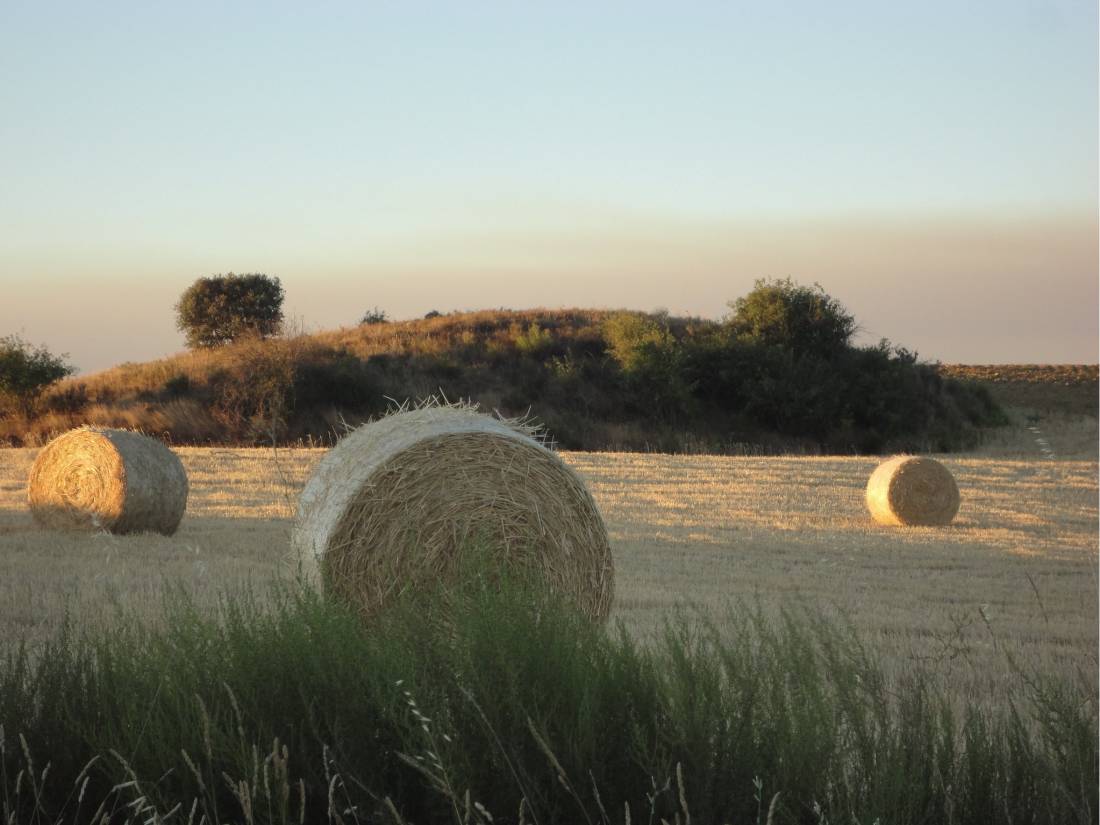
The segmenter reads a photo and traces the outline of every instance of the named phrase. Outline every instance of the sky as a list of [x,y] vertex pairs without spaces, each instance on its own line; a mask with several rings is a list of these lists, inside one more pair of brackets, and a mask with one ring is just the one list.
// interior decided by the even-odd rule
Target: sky
[[820,284],[854,314],[868,343],[886,337],[930,360],[959,363],[1098,362],[1097,4],[1092,0],[964,2],[616,2],[96,3],[0,1],[0,330],[65,353],[83,373],[182,350],[172,305],[196,277],[259,271],[282,279],[287,317],[298,330],[350,325],[375,306],[396,320],[438,311],[500,307],[626,307],[718,318],[761,277]]

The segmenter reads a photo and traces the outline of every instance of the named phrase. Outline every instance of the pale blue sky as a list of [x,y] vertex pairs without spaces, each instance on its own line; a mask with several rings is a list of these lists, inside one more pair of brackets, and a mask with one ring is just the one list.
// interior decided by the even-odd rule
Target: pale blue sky
[[0,334],[15,331],[69,353],[86,370],[178,350],[171,304],[193,278],[219,272],[263,271],[283,278],[289,313],[311,329],[351,323],[375,304],[397,317],[486,306],[657,306],[716,318],[761,275],[819,282],[857,314],[872,338],[888,336],[934,359],[968,361],[1097,361],[1097,11],[1095,2],[841,3],[394,3],[390,4],[20,3],[0,0],[0,284]]

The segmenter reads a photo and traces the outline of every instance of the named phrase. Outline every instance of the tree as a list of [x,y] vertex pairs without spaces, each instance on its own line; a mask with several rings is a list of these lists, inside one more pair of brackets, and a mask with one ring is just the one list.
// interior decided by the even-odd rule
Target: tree
[[618,312],[605,319],[602,326],[603,337],[609,354],[620,366],[627,383],[641,406],[657,413],[669,421],[675,421],[680,414],[687,411],[694,388],[686,378],[683,368],[684,348],[669,328],[666,314],[659,311],[653,315],[636,312]]
[[757,280],[751,292],[728,305],[734,311],[729,322],[737,337],[748,342],[777,347],[799,354],[815,354],[828,357],[846,349],[857,327],[854,319],[837,300],[826,294],[819,283],[807,288],[787,279]]
[[602,332],[608,351],[626,373],[633,373],[643,369],[652,360],[654,352],[661,352],[674,348],[676,343],[666,324],[662,324],[658,319],[643,313],[622,311],[607,317],[602,324]]
[[364,313],[359,323],[361,325],[365,325],[384,324],[389,322],[385,311],[376,306]]
[[190,348],[207,348],[220,346],[247,335],[264,338],[280,332],[283,319],[282,308],[284,293],[279,279],[262,274],[248,274],[238,275],[231,273],[197,279],[181,296],[176,306],[178,327],[185,335]]
[[0,401],[5,406],[13,405],[26,414],[31,413],[43,391],[52,384],[75,372],[75,368],[66,362],[67,355],[54,356],[43,346],[33,347],[16,334],[0,338]]

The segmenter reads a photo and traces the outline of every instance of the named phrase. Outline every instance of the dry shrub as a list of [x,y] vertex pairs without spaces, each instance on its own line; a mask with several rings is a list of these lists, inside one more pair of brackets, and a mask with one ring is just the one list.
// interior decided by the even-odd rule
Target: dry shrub
[[76,417],[75,423],[101,429],[126,430],[160,433],[167,429],[167,421],[155,404],[139,402],[119,402],[114,404],[100,403],[89,405],[82,414]]
[[292,544],[307,575],[368,616],[402,593],[456,574],[462,550],[483,552],[486,577],[496,568],[539,576],[553,588],[571,598],[589,617],[606,618],[613,596],[613,566],[607,532],[595,504],[580,478],[535,437],[534,429],[478,413],[474,406],[432,406],[400,411],[354,430],[323,458],[302,492]]
[[211,414],[209,408],[195,399],[183,398],[167,401],[160,405],[159,414],[164,422],[163,431],[166,437],[170,434],[172,443],[198,444],[224,440],[224,431]]
[[894,457],[883,463],[871,474],[866,490],[866,504],[876,522],[888,525],[924,526],[942,526],[950,523],[959,509],[960,495],[954,478],[944,465],[932,458],[902,455]]
[[211,416],[209,409],[197,400],[184,398],[160,402],[121,402],[113,404],[100,403],[90,404],[78,412],[47,412],[32,420],[22,418],[0,419],[0,442],[9,441],[14,445],[41,446],[58,436],[80,426],[88,426],[100,429],[120,429],[154,433],[175,443],[199,443],[226,440],[223,426]]
[[188,491],[187,477],[180,459],[159,441],[134,431],[83,427],[59,436],[40,451],[31,469],[29,480],[29,505],[34,518],[48,528],[72,530],[106,530],[113,533],[154,531],[169,535],[175,532],[185,510]]

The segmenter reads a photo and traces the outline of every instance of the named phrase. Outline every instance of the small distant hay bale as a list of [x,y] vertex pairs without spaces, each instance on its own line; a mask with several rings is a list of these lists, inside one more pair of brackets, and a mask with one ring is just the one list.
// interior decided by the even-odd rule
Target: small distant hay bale
[[902,455],[894,457],[883,463],[872,473],[866,488],[866,504],[876,522],[888,525],[923,526],[944,526],[951,522],[959,509],[960,499],[959,491],[951,472],[938,461],[932,458]]
[[434,405],[402,410],[350,432],[320,462],[302,493],[291,544],[307,577],[369,617],[398,596],[469,569],[461,552],[487,554],[478,563],[537,577],[574,602],[584,614],[600,621],[608,616],[613,596],[613,563],[606,529],[593,499],[578,476],[538,439],[535,429],[479,413],[473,405]]
[[47,528],[67,530],[103,530],[118,534],[149,531],[170,535],[176,531],[186,506],[188,485],[186,473],[178,456],[158,440],[134,431],[83,427],[58,436],[40,451],[31,469],[29,480],[29,505],[35,520]]

